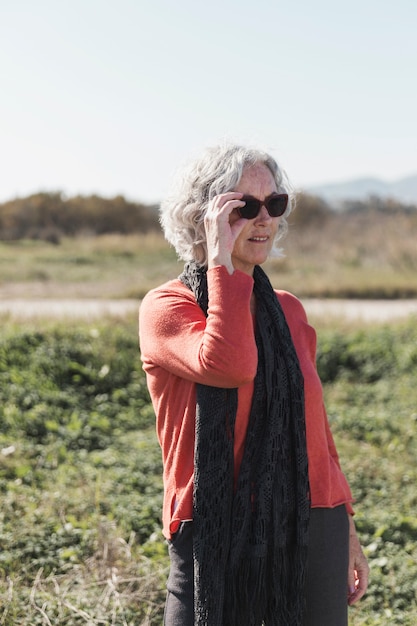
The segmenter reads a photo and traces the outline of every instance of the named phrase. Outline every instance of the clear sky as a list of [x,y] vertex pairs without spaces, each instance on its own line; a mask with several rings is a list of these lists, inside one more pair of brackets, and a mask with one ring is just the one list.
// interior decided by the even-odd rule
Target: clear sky
[[186,158],[224,138],[259,145],[269,150],[283,166],[297,188],[369,175],[391,180],[417,173],[417,0],[286,0],[17,0],[0,0],[0,201],[42,190],[110,196],[119,193],[132,200],[156,202],[167,192],[172,171]]

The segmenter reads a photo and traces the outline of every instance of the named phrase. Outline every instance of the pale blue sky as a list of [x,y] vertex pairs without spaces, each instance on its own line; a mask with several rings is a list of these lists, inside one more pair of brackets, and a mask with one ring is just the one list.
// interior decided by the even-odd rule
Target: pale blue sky
[[184,160],[224,137],[267,147],[284,167],[296,187],[363,176],[375,176],[391,180],[417,172],[417,2],[413,0],[351,0],[345,3],[334,0],[174,0],[0,0],[0,201],[40,190],[62,190],[69,194],[94,192],[106,196],[120,193],[133,200],[158,201],[168,189],[171,172]]

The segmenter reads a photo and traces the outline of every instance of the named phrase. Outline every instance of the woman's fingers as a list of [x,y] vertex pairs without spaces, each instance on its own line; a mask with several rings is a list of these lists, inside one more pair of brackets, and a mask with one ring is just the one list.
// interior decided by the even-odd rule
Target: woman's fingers
[[244,224],[237,228],[237,224],[230,219],[233,210],[244,204],[241,200],[243,194],[239,192],[230,192],[216,196],[211,202],[207,209],[204,220],[206,235],[208,258],[208,268],[218,265],[225,265],[228,269],[229,273],[233,273],[233,268],[231,257],[236,239]]
[[363,597],[367,589],[369,580],[369,567],[365,556],[362,550],[355,528],[352,517],[350,523],[349,552],[348,592],[348,603],[351,605],[355,603]]

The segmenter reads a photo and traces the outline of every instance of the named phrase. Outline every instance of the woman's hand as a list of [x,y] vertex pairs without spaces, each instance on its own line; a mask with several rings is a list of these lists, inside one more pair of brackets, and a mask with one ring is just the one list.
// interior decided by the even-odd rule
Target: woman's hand
[[231,275],[234,270],[231,255],[237,238],[247,221],[236,215],[236,219],[231,219],[231,215],[234,209],[245,205],[241,200],[243,193],[231,191],[217,196],[210,202],[204,219],[204,223],[206,234],[208,261],[208,269],[223,264]]
[[348,583],[348,601],[349,605],[356,603],[365,593],[368,586],[369,576],[369,567],[365,556],[362,550],[356,531],[352,515],[349,515],[349,560]]

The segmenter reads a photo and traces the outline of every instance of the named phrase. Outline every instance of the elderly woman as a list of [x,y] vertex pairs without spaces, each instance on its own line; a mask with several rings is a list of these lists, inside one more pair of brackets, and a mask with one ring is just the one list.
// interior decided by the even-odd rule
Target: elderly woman
[[166,236],[186,263],[181,276],[146,294],[140,309],[140,347],[155,413],[164,466],[163,532],[168,542],[171,562],[164,624],[187,626],[346,626],[348,606],[365,594],[369,570],[354,528],[351,491],[342,472],[323,403],[322,389],[315,365],[316,336],[297,297],[287,292],[274,290],[261,267],[285,232],[292,201],[289,184],[274,159],[264,152],[235,145],[211,148],[185,170],[175,194],[161,206],[161,220]]

